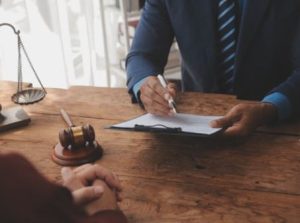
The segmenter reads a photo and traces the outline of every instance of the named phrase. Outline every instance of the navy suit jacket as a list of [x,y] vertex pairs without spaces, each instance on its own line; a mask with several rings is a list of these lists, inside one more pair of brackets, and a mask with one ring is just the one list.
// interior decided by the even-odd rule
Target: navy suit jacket
[[[217,32],[216,28],[217,0],[147,0],[144,9],[141,20],[138,26],[131,50],[127,57],[128,88],[131,95],[133,86],[139,81],[150,75],[162,73],[167,60],[169,50],[175,36],[178,43],[182,58],[182,87],[184,91],[218,92],[217,79]],[[246,2],[240,24],[235,71],[234,92],[239,99],[260,100],[270,93],[277,92],[284,94],[289,100],[295,113],[300,113],[300,0],[250,0]]]

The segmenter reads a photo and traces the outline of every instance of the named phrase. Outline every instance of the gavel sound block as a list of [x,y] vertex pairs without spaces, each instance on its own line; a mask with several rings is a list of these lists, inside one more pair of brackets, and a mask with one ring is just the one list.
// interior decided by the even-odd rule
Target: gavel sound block
[[103,152],[102,148],[95,139],[95,133],[94,128],[90,125],[78,126],[74,126],[67,114],[62,110],[61,112],[65,120],[69,125],[69,128],[60,130],[59,135],[59,143],[55,145],[54,150],[52,156],[53,161],[58,164],[64,166],[75,166],[96,161],[98,159],[102,156]]

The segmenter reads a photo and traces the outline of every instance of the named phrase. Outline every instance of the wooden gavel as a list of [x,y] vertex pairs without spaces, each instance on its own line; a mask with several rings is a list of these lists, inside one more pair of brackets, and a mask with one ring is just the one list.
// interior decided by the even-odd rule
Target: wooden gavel
[[102,157],[104,151],[95,138],[95,133],[94,129],[91,125],[75,126],[66,112],[61,108],[61,114],[64,120],[68,124],[69,128],[60,130],[59,135],[59,142],[54,146],[52,156],[52,160],[56,163],[63,166],[75,166],[87,163],[93,162]]
[[94,144],[95,140],[95,133],[94,129],[91,125],[87,124],[82,126],[75,126],[66,112],[62,109],[61,108],[61,113],[63,118],[68,125],[69,127],[65,129],[60,130],[59,135],[59,140],[62,146],[65,148],[72,150],[87,146],[90,146]]

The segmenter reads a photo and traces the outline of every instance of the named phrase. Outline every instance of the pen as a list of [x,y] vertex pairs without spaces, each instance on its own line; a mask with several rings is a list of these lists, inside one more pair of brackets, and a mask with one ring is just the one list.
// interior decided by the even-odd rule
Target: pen
[[[172,109],[174,113],[177,113],[176,109],[176,105],[175,102],[171,96],[168,101],[169,105]],[[167,83],[164,77],[160,74],[157,76],[161,84],[164,88],[167,88]]]

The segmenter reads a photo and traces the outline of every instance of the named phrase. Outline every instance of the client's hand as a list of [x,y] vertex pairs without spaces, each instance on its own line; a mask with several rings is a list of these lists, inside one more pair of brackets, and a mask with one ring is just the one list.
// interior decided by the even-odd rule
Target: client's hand
[[113,173],[102,167],[98,165],[87,164],[76,168],[73,170],[70,168],[62,168],[62,172],[63,184],[71,191],[74,198],[74,202],[78,205],[83,206],[87,214],[91,215],[96,213],[102,210],[113,209],[117,209],[117,200],[120,201],[121,199],[120,193],[122,189],[120,183],[118,179]]

